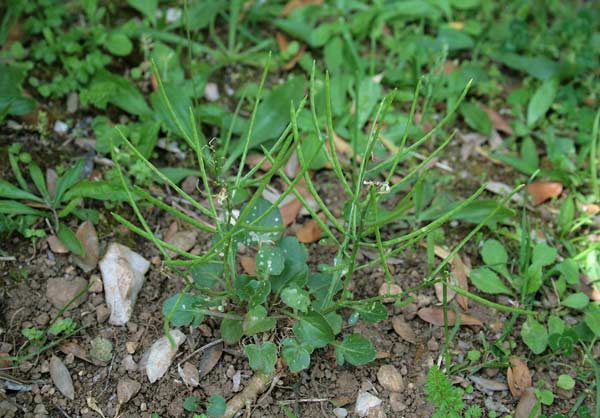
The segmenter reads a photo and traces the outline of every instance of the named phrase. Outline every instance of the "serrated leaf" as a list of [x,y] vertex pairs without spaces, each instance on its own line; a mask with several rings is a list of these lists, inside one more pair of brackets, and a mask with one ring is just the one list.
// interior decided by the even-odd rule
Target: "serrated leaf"
[[309,344],[315,348],[321,348],[334,341],[334,334],[332,328],[324,317],[319,313],[314,311],[302,316],[293,324],[293,331],[299,341]]
[[493,271],[485,267],[471,270],[469,277],[473,285],[483,292],[491,294],[501,294],[512,295],[513,293],[504,283],[500,277]]
[[347,362],[354,366],[358,366],[366,364],[374,360],[376,356],[376,352],[371,343],[367,338],[360,334],[355,334],[345,337],[341,344],[336,344],[335,353],[338,364],[343,364]]

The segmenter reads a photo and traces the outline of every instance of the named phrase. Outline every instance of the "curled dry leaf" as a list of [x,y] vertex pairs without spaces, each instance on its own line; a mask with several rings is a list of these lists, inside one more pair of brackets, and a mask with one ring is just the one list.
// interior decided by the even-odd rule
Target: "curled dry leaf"
[[195,365],[189,362],[185,362],[183,366],[178,365],[178,372],[184,383],[189,387],[198,387],[200,378],[199,376],[199,372]]
[[93,411],[97,413],[103,418],[105,418],[105,416],[102,411],[99,407],[95,398],[91,397],[87,397],[86,400],[87,406]]
[[[468,291],[468,279],[469,269],[462,260],[460,256],[457,254],[451,259],[452,273],[452,277],[455,285],[464,290]],[[456,297],[456,301],[463,310],[468,310],[468,300],[465,296],[459,295],[457,296],[453,290],[447,288],[447,300],[449,301]],[[450,254],[450,252],[443,248],[437,245],[433,247],[435,255],[442,259],[447,258]],[[443,299],[443,286],[441,283],[437,283],[434,287],[437,298],[441,302]]]
[[[402,293],[402,290],[400,286],[396,284],[393,284],[383,283],[380,287],[378,292],[379,296],[392,295],[398,295]],[[396,301],[396,298],[393,297],[383,298],[383,303],[392,303]]]
[[68,370],[62,361],[57,357],[53,355],[49,363],[49,370],[51,378],[54,384],[61,393],[70,400],[74,400],[75,395],[73,383],[70,374]]
[[514,417],[517,418],[536,418],[540,415],[541,411],[540,410],[532,417],[531,417],[531,413],[537,402],[535,391],[534,387],[529,387],[524,390],[519,402],[515,411]]
[[256,265],[255,258],[250,256],[240,256],[240,262],[245,273],[249,275],[254,276],[256,275]]
[[514,132],[510,124],[496,111],[482,104],[482,109],[486,112],[492,123],[492,126],[497,130],[505,133],[512,136]]
[[[431,307],[429,308],[424,308],[419,310],[417,314],[423,320],[431,324],[438,326],[444,326],[444,311],[442,307]],[[460,316],[460,326],[482,326],[483,324],[480,320],[472,316],[463,313]],[[448,309],[447,314],[448,325],[452,326],[456,324],[456,316],[453,310]]]
[[517,358],[512,358],[510,361],[510,366],[507,371],[507,382],[511,392],[514,397],[521,397],[524,390],[532,385],[532,378],[526,362]]
[[532,205],[539,205],[547,200],[560,195],[563,189],[563,185],[558,182],[548,182],[540,181],[531,183],[527,188],[529,192],[532,196]]
[[60,241],[56,235],[51,235],[47,237],[47,242],[52,252],[56,254],[65,254],[69,253],[70,250]]
[[[315,219],[311,219],[307,222],[297,231],[296,235],[299,241],[306,244],[315,242],[320,239],[323,229]],[[323,220],[325,219],[325,215],[322,213],[318,216]]]
[[86,273],[96,268],[97,264],[99,260],[100,252],[99,242],[96,230],[92,222],[90,221],[84,221],[78,228],[76,235],[79,240],[82,244],[85,251],[85,256],[81,257],[82,256],[73,255],[73,261]]
[[409,323],[405,322],[403,318],[399,316],[395,316],[397,317],[392,318],[392,325],[395,332],[399,336],[404,340],[410,342],[408,343],[416,344],[417,338],[415,333]]
[[210,347],[204,350],[198,366],[199,372],[199,379],[205,377],[216,365],[220,359],[223,351],[223,344],[221,343]]
[[[12,366],[12,361],[8,360],[0,360],[0,369],[3,369],[8,368]],[[4,352],[0,352],[0,359],[10,357],[9,353]]]

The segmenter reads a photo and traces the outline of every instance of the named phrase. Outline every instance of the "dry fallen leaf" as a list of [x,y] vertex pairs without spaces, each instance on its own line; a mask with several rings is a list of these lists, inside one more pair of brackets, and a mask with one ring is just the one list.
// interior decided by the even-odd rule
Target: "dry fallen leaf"
[[285,204],[279,207],[282,217],[282,221],[285,227],[293,223],[298,215],[302,207],[302,203],[294,196],[292,200]]
[[65,254],[69,253],[69,249],[60,241],[56,235],[51,235],[47,237],[47,242],[52,252],[56,254]]
[[[0,369],[4,369],[8,368],[12,366],[12,361],[8,360],[0,360]],[[0,352],[0,358],[5,358],[10,357],[9,353],[4,352]]]
[[399,316],[395,316],[397,317],[392,318],[392,325],[395,332],[404,340],[410,343],[415,344],[417,340],[416,334],[412,328],[409,323],[405,322],[403,318]]
[[57,357],[53,355],[49,363],[49,370],[51,378],[54,384],[61,393],[70,400],[74,400],[75,395],[73,383],[70,375],[68,370],[62,361]]
[[[259,154],[249,154],[246,159],[245,163],[250,167],[254,167],[256,166],[263,160],[264,156]],[[272,167],[272,162],[267,159],[265,159],[265,160],[262,164],[259,169],[263,171],[267,171],[271,169]]]
[[[537,402],[535,391],[534,387],[529,387],[524,390],[519,402],[515,411],[514,418],[532,418],[530,415]],[[541,408],[533,417],[533,418],[537,418],[541,412]]]
[[[402,290],[400,286],[396,284],[393,284],[383,283],[380,287],[378,292],[379,296],[392,295],[398,295],[402,293]],[[383,303],[392,303],[396,301],[396,298],[393,297],[383,298]]]
[[511,392],[514,397],[521,397],[524,390],[532,385],[532,378],[526,362],[517,358],[510,359],[511,366],[507,369],[507,382]]
[[245,273],[249,275],[254,276],[256,275],[256,265],[255,258],[250,256],[240,256],[240,263]]
[[86,400],[87,406],[92,410],[97,413],[103,418],[105,418],[105,416],[102,411],[99,407],[95,398],[91,397],[87,397]]
[[[311,219],[307,222],[297,231],[296,236],[300,242],[308,244],[315,242],[320,239],[323,229],[315,219]],[[318,216],[323,220],[325,216],[322,213]]]
[[85,251],[85,256],[81,257],[73,254],[73,261],[86,273],[96,268],[99,259],[100,253],[99,241],[95,227],[91,221],[84,221],[78,228],[76,235],[83,246]]
[[88,357],[87,351],[75,342],[63,342],[59,347],[60,351],[67,355],[71,354],[75,357],[92,364],[96,364],[93,360]]
[[[457,253],[451,260],[453,284],[464,290],[468,291],[468,275],[470,270],[464,263]],[[450,301],[456,296],[456,301],[463,310],[468,310],[468,298],[462,295],[458,295],[452,290],[448,288],[447,291],[447,300]],[[435,255],[442,259],[447,258],[450,254],[450,252],[443,248],[437,245],[433,247]],[[441,302],[443,299],[443,283],[437,283],[434,287],[437,298]]]
[[56,190],[57,185],[58,175],[55,170],[54,170],[50,168],[46,170],[46,183],[48,191],[49,194],[51,198],[54,198]]
[[532,205],[538,205],[549,199],[560,195],[563,189],[563,185],[558,182],[550,182],[538,181],[530,184],[527,188],[529,192],[532,196]]
[[220,359],[223,351],[223,344],[221,343],[210,347],[203,351],[202,356],[198,365],[199,373],[199,379],[202,379],[204,377],[213,369]]
[[289,16],[295,9],[312,4],[319,5],[323,3],[323,0],[290,0],[285,6],[281,14],[285,17]]
[[198,387],[200,378],[199,376],[199,372],[195,365],[189,362],[185,362],[183,366],[178,365],[178,372],[184,383],[189,387]]
[[501,131],[509,135],[513,135],[514,132],[510,124],[495,110],[484,105],[481,105],[482,109],[486,112],[492,123],[492,125],[496,130]]
[[600,206],[596,204],[585,204],[584,206],[583,204],[583,209],[586,213],[590,215],[594,215],[600,211]]
[[[442,307],[432,307],[428,308],[424,308],[419,310],[417,314],[423,320],[433,325],[442,326],[444,325],[444,311]],[[460,326],[482,326],[483,324],[480,320],[472,316],[463,313],[460,316]],[[448,325],[452,326],[456,324],[456,316],[453,310],[448,309],[447,314]]]
[[[294,56],[282,67],[285,70],[289,70],[293,68],[303,55],[306,49],[306,43],[300,43],[298,50]],[[278,31],[276,33],[276,41],[280,50],[283,51],[287,51],[288,47],[289,47],[289,43],[286,36],[282,32]]]

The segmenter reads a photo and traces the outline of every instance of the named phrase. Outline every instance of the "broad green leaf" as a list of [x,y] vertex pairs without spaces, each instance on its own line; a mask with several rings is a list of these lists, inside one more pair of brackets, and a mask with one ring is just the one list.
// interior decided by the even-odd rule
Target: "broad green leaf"
[[74,254],[83,257],[85,256],[85,250],[83,246],[75,234],[68,227],[61,223],[59,226],[57,233],[57,236],[62,243]]
[[276,321],[274,318],[268,317],[266,309],[262,306],[258,305],[248,311],[243,322],[243,328],[245,335],[251,336],[258,333],[267,331],[275,327]]
[[480,2],[480,0],[451,0],[450,3],[454,8],[462,10],[466,10],[475,8],[479,6]]
[[542,268],[539,264],[533,263],[528,267],[526,271],[527,285],[526,294],[531,294],[537,292],[541,288],[543,279]]
[[563,261],[556,266],[557,270],[561,272],[562,278],[563,276],[567,283],[571,284],[575,284],[579,283],[579,265],[574,260],[569,258]]
[[221,337],[226,344],[235,344],[240,341],[240,340],[243,335],[242,321],[231,319],[226,318],[222,320],[221,319],[220,328]]
[[109,35],[106,40],[104,44],[105,47],[111,54],[119,56],[127,56],[132,52],[133,48],[133,44],[126,35],[122,33],[117,32]]
[[291,338],[287,338],[283,340],[281,354],[288,365],[289,369],[294,373],[297,373],[309,367],[310,363],[310,356],[312,352],[312,346],[307,343],[300,344],[297,340]]
[[584,321],[585,323],[590,329],[598,339],[600,336],[600,310],[594,307],[590,306],[585,314]]
[[380,302],[376,301],[374,302],[368,302],[364,303],[356,304],[352,306],[353,310],[359,313],[360,317],[367,322],[376,323],[386,319],[388,316],[388,311],[386,307]]
[[552,264],[556,261],[557,253],[557,249],[546,244],[538,244],[533,248],[533,253],[532,260],[534,264],[537,264],[543,267],[548,266]]
[[245,352],[248,357],[251,368],[256,371],[261,371],[265,373],[271,373],[274,369],[277,359],[277,348],[273,342],[266,342],[259,344],[250,344],[245,346]]
[[334,334],[332,328],[323,316],[319,313],[313,311],[299,317],[300,318],[294,322],[293,329],[294,333],[299,341],[309,344],[315,348],[321,348],[334,341]]
[[127,3],[131,6],[136,9],[143,14],[153,23],[154,23],[156,19],[156,15],[158,4],[158,0],[127,0]]
[[521,330],[521,336],[524,342],[534,354],[540,354],[545,351],[548,343],[548,334],[544,326],[531,317],[528,317],[526,321],[523,324]]
[[81,92],[80,97],[83,105],[90,103],[101,109],[105,109],[107,104],[110,103],[131,114],[143,117],[148,116],[152,113],[139,89],[132,83],[128,80],[122,77],[104,70],[102,70],[97,73],[89,87]]
[[556,385],[561,389],[569,391],[573,389],[575,385],[575,380],[570,376],[565,374],[561,374],[558,378]]
[[151,94],[150,99],[154,111],[155,119],[159,120],[168,131],[182,138],[188,138],[193,140],[193,126],[190,118],[189,109],[193,106],[192,99],[192,92],[185,85],[165,83],[164,88],[169,103],[183,131],[181,132],[175,120],[172,116],[169,110],[168,105],[160,91],[157,91]]
[[358,126],[361,127],[365,124],[380,100],[382,92],[381,84],[375,82],[372,78],[366,77],[361,80],[359,86],[359,93],[357,114],[358,120]]
[[178,293],[165,300],[163,304],[162,311],[163,315],[166,317],[170,314],[176,303],[177,305],[174,309],[171,319],[172,324],[177,327],[192,324],[196,326],[200,324],[205,315],[196,308],[195,309],[196,299],[193,295],[187,293],[185,294]]
[[533,57],[520,55],[513,53],[498,53],[496,54],[492,54],[492,58],[500,61],[509,67],[526,73],[540,80],[547,80],[559,73],[561,69],[559,63],[542,56]]
[[469,277],[474,286],[483,292],[491,294],[500,294],[513,295],[513,292],[507,287],[499,276],[493,271],[485,267],[474,269],[469,273]]
[[84,160],[80,158],[77,163],[68,170],[57,180],[56,189],[54,200],[54,206],[56,207],[63,201],[68,200],[63,198],[66,192],[72,187],[80,181],[80,176],[83,169],[84,164]]
[[48,201],[50,201],[50,196],[46,184],[45,177],[40,168],[36,163],[32,162],[29,165],[30,175],[36,187],[42,196]]
[[[282,132],[289,121],[289,108],[292,101],[297,105],[301,101],[305,91],[305,79],[302,77],[290,77],[286,82],[275,87],[265,96],[263,101],[259,105],[254,127],[251,135],[249,147],[251,149],[255,148],[267,141],[277,138]],[[228,161],[234,161],[242,155],[247,135],[246,131],[232,150],[231,154]]]
[[0,200],[0,213],[7,215],[25,215],[42,216],[46,214],[46,212],[36,209],[19,202],[11,200]]
[[334,332],[334,336],[340,333],[342,329],[343,320],[342,316],[338,314],[335,312],[331,312],[327,314],[326,313],[325,318]]
[[245,234],[245,243],[248,245],[254,245],[263,243],[276,242],[281,238],[283,226],[282,216],[279,209],[264,199],[259,198],[251,209],[249,214],[244,221],[247,224],[252,224],[258,217],[263,215],[265,212],[268,213],[265,217],[256,224],[257,227],[272,228],[281,228],[281,230],[271,231],[261,231],[249,229]]
[[26,76],[26,69],[4,63],[0,63],[0,108],[8,114],[17,115],[24,115],[33,111],[36,106],[36,101],[31,98],[24,95],[21,86],[23,81]]
[[250,308],[264,303],[267,299],[271,291],[271,285],[269,281],[262,280],[258,280],[251,276],[243,274],[237,277],[234,281],[234,286],[236,294],[243,300],[247,301]]
[[360,334],[355,334],[345,337],[342,343],[335,343],[335,355],[338,364],[342,365],[347,362],[354,366],[360,366],[368,363],[374,360],[376,356],[376,352],[371,343],[367,338]]
[[226,401],[221,395],[215,394],[208,398],[207,411],[208,416],[213,417],[219,417],[223,416],[226,410]]
[[559,317],[555,315],[553,315],[548,318],[547,326],[548,324],[548,330],[549,335],[558,334],[562,334],[564,331],[566,326],[563,320]]
[[489,135],[492,128],[492,124],[490,119],[486,112],[483,110],[479,104],[473,101],[463,102],[460,108],[461,113],[464,118],[466,123],[472,128],[484,135]]
[[580,310],[585,308],[589,303],[589,297],[585,294],[581,292],[571,294],[561,302],[562,305],[570,308]]
[[[127,193],[123,190],[121,186],[107,181],[99,181],[81,180],[67,190],[64,195],[63,200],[66,201],[70,201],[77,198],[86,198],[95,199],[103,201],[128,201]],[[134,199],[137,199],[136,193],[131,189]]]
[[284,303],[291,308],[296,309],[302,312],[307,312],[310,305],[310,298],[308,292],[298,287],[293,286],[284,288],[281,294],[281,298]]
[[262,245],[256,255],[256,267],[258,271],[272,275],[277,275],[281,274],[284,268],[285,258],[282,250],[278,247],[275,247],[268,245]]
[[[170,180],[176,184],[180,182],[185,178],[189,176],[200,176],[200,171],[181,167],[162,167],[157,169],[165,176]],[[155,181],[161,183],[164,181],[157,176],[156,175]]]
[[529,171],[533,172],[538,169],[539,165],[539,159],[538,154],[537,147],[531,136],[527,136],[523,141],[521,147],[521,156],[522,160],[527,166]]
[[561,204],[557,223],[560,229],[561,233],[566,233],[570,227],[574,219],[575,215],[575,205],[572,196],[568,196]]
[[552,78],[543,83],[535,92],[529,103],[527,111],[527,124],[530,126],[534,126],[546,113],[548,111],[554,100],[558,89],[558,79]]
[[502,244],[498,241],[494,239],[486,240],[481,250],[481,256],[487,267],[492,268],[506,277],[510,277],[509,273],[506,266],[508,262],[508,256]]
[[[333,279],[331,274],[327,273],[314,273],[309,276],[308,281],[308,289],[315,299],[313,303],[313,307],[317,310],[325,309],[324,302],[325,298],[330,286]],[[338,282],[335,287],[333,294],[337,294],[342,288],[342,283]]]
[[190,269],[190,273],[193,280],[196,286],[200,288],[212,288],[214,284],[222,278],[224,269],[222,262],[208,262],[195,266]]
[[0,180],[0,197],[10,199],[27,200],[31,200],[37,202],[43,203],[43,199],[39,197],[28,191],[25,191],[8,182],[4,180]]

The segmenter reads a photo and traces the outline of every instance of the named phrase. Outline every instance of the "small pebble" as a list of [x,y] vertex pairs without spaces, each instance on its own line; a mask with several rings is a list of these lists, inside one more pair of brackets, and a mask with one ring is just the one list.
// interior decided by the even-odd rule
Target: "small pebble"
[[217,84],[213,82],[208,82],[205,87],[204,94],[205,99],[211,102],[217,101],[220,97],[220,96]]
[[68,130],[68,126],[65,122],[61,121],[56,121],[54,125],[54,132],[61,135],[66,133]]
[[348,416],[348,412],[347,409],[343,408],[335,408],[333,411],[334,415],[338,418],[344,418]]

